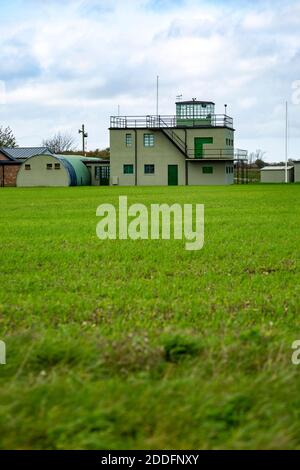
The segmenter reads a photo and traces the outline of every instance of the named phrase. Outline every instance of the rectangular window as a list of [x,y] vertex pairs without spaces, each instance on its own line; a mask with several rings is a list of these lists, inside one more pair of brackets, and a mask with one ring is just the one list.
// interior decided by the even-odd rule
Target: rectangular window
[[31,170],[31,165],[29,164],[25,164],[25,170]]
[[125,139],[126,147],[131,147],[132,145],[132,134],[126,134]]
[[147,174],[154,174],[155,172],[155,165],[153,164],[148,164],[144,165],[144,173]]
[[52,170],[53,166],[52,164],[47,164],[47,170]]
[[134,168],[133,164],[125,164],[123,167],[123,173],[126,174],[133,174],[134,172]]
[[213,167],[209,166],[206,166],[202,168],[203,175],[204,174],[213,174]]
[[154,145],[154,134],[144,134],[144,146],[147,147],[153,147]]
[[55,163],[55,170],[59,170],[61,167],[60,168],[60,163]]

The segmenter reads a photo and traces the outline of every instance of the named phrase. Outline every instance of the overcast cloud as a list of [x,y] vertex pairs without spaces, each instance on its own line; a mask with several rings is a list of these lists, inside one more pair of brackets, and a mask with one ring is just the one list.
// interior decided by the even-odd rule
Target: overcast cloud
[[0,0],[1,27],[0,32],[0,78],[6,85],[6,103],[0,104],[0,125],[10,125],[16,134],[19,145],[39,145],[43,139],[60,130],[72,132],[79,142],[78,129],[84,122],[89,132],[88,148],[109,146],[109,116],[116,113],[120,104],[121,114],[150,114],[155,112],[155,87],[156,75],[160,75],[160,114],[173,114],[176,95],[182,94],[184,99],[196,98],[215,101],[217,112],[223,113],[224,102],[228,104],[228,114],[233,115],[236,131],[236,146],[252,151],[259,148],[267,152],[266,157],[268,161],[284,159],[284,104],[287,99],[290,104],[290,157],[300,158],[300,104],[297,99],[292,100],[292,83],[300,79],[300,1],[262,1],[130,0]]

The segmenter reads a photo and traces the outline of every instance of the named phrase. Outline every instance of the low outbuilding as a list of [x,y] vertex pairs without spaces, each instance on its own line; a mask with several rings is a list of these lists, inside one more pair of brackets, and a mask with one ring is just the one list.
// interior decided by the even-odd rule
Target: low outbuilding
[[294,166],[294,182],[296,183],[300,183],[300,160],[298,160],[293,162]]
[[15,147],[17,148],[0,147],[0,187],[12,187],[16,186],[16,180],[19,169],[22,163],[32,156],[44,154],[52,155],[51,151],[46,147]]
[[27,159],[23,164],[22,164],[17,176],[17,187],[32,187],[36,186],[43,187],[85,186],[89,186],[91,183],[91,175],[89,170],[83,162],[84,157],[82,157],[75,155],[37,155]]
[[[284,166],[267,166],[261,169],[261,182],[264,183],[285,183],[285,175],[286,167]],[[294,182],[294,167],[289,165],[287,169],[288,173],[288,183],[290,183]]]

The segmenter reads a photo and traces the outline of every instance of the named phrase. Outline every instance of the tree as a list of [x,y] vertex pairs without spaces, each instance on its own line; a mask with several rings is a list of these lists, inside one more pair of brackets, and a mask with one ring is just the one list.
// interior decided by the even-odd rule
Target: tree
[[51,152],[56,154],[60,154],[64,152],[70,152],[75,151],[74,143],[75,141],[71,134],[58,132],[57,134],[56,134],[51,138],[44,140],[43,141],[42,145],[48,148]]
[[254,152],[251,152],[249,155],[249,162],[251,167],[254,161],[255,165],[259,168],[262,168],[267,165],[263,158],[266,153],[266,152],[263,151],[259,149]]
[[0,147],[8,147],[13,148],[17,147],[16,139],[10,127],[8,127],[4,128],[0,126]]
[[[89,158],[95,158],[106,159],[104,160],[110,159],[110,148],[105,148],[107,149],[99,149],[87,151],[85,152],[85,156]],[[81,155],[82,157],[82,149],[81,151],[77,150],[72,150],[74,151],[68,151],[64,152],[64,154],[68,154]]]

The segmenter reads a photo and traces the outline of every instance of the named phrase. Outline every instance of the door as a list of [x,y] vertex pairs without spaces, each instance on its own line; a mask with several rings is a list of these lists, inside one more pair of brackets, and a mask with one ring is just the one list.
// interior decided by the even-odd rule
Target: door
[[171,186],[177,186],[178,184],[178,165],[168,165],[168,185]]
[[205,144],[212,144],[213,142],[213,138],[209,137],[204,137],[202,138],[196,137],[194,140],[195,158],[201,159],[204,155],[203,146]]
[[110,173],[110,167],[108,166],[101,166],[100,169],[100,185],[103,186],[107,186],[109,185]]

